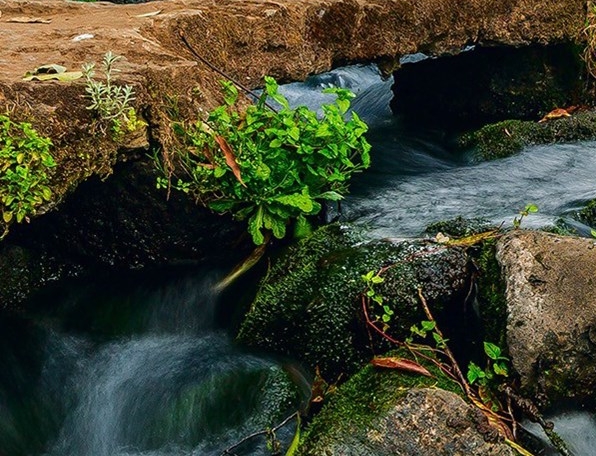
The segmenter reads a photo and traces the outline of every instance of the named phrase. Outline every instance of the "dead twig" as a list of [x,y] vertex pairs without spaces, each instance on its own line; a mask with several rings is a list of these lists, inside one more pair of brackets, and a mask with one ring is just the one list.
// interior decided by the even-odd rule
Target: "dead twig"
[[[203,57],[194,49],[185,36],[183,31],[179,30],[178,33],[182,41],[195,58],[220,75],[226,79],[231,82],[246,93],[256,99],[261,98],[256,93],[213,64]],[[277,112],[275,108],[266,102],[263,104],[273,112]]]

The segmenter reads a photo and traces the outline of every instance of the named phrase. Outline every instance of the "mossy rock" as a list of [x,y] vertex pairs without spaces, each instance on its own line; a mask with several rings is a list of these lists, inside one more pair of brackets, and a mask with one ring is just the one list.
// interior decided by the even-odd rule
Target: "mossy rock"
[[[420,361],[434,376],[427,377],[403,371],[379,369],[369,365],[356,374],[336,391],[303,434],[297,454],[301,456],[337,455],[346,456],[388,456],[398,454],[416,454],[422,456],[470,454],[515,455],[514,451],[503,443],[491,432],[486,418],[481,411],[465,402],[460,385],[448,378],[432,362]],[[402,357],[410,356],[404,349],[391,355]]]
[[497,228],[493,223],[486,219],[480,218],[476,218],[468,219],[460,216],[453,219],[439,221],[431,224],[426,227],[425,232],[433,237],[440,232],[444,235],[454,238],[459,238],[469,236],[496,229]]
[[[409,335],[409,327],[425,318],[418,300],[418,290],[420,286],[437,317],[464,293],[468,278],[468,259],[463,249],[444,247],[422,241],[412,241],[395,244],[388,242],[377,242],[354,245],[355,237],[335,224],[317,230],[312,237],[302,241],[275,262],[261,284],[256,297],[240,329],[238,339],[242,344],[274,351],[300,359],[312,368],[319,365],[322,375],[328,380],[335,380],[340,374],[354,372],[371,357],[374,351],[388,348],[377,336],[369,334],[363,314],[361,293],[367,288],[361,275],[384,268],[384,282],[374,287],[394,313],[388,332],[394,337],[403,338]],[[383,309],[368,308],[371,318]]]
[[479,161],[490,160],[508,157],[520,152],[525,146],[591,140],[596,140],[596,111],[588,111],[579,113],[569,117],[552,120],[542,123],[533,121],[509,120],[487,125],[475,131],[463,135],[458,142],[463,149],[474,149],[474,158]]
[[[436,386],[460,394],[462,391],[458,384],[446,377],[432,362],[421,362],[432,373],[433,378],[397,370],[377,368],[370,365],[365,366],[342,385],[329,398],[322,410],[313,420],[301,437],[299,455],[314,454],[326,454],[321,450],[328,445],[346,436],[365,428],[378,416],[387,411],[412,388],[429,387]],[[389,354],[396,357],[412,357],[406,350],[400,349]]]

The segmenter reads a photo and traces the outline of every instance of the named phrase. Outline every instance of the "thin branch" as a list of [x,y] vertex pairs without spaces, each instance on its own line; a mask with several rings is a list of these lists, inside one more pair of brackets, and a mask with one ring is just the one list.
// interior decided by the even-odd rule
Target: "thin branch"
[[[468,397],[473,397],[474,395],[455,358],[452,352],[446,344],[444,348],[445,353],[449,359],[456,374],[459,378],[459,380],[463,387],[465,392]],[[422,289],[418,287],[418,295],[420,299],[425,313],[427,317],[430,321],[436,322],[428,306],[427,302],[422,293]],[[442,340],[446,340],[445,339],[437,324],[434,330],[439,335]]]
[[219,456],[230,455],[235,455],[231,451],[238,447],[244,443],[258,436],[274,433],[284,426],[290,421],[298,416],[299,414],[298,410],[287,417],[280,423],[274,427],[270,429],[266,429],[252,433],[245,437],[241,440],[233,445],[225,449]]
[[[195,58],[223,77],[231,82],[246,93],[258,100],[260,97],[253,91],[210,62],[199,54],[192,46],[187,39],[182,30],[179,30],[178,33],[182,41]],[[265,101],[264,105],[274,112],[277,112],[276,109]]]

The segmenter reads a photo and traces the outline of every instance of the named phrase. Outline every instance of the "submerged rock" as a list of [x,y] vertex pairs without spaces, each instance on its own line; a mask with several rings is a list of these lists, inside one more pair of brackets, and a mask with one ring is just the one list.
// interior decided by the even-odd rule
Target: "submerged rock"
[[[277,259],[261,284],[257,295],[240,329],[238,340],[250,346],[271,350],[298,358],[311,367],[319,366],[324,377],[331,381],[343,373],[352,373],[371,357],[376,350],[388,349],[378,336],[369,332],[363,315],[362,294],[367,288],[361,276],[371,271],[378,272],[382,267],[384,282],[375,286],[375,290],[394,313],[389,323],[388,333],[397,338],[408,336],[410,326],[425,319],[418,297],[418,287],[422,288],[424,295],[438,318],[445,313],[454,312],[462,303],[466,293],[469,275],[467,254],[463,248],[450,248],[422,241],[411,241],[398,244],[383,242],[355,245],[356,238],[335,225],[322,228]],[[375,304],[367,307],[371,319],[383,314],[381,307]]]
[[497,257],[502,267],[506,283],[507,319],[507,339],[513,366],[520,376],[522,388],[544,405],[560,399],[571,398],[580,400],[593,399],[593,392],[596,385],[596,361],[594,354],[596,343],[596,280],[594,274],[596,267],[596,246],[593,240],[565,237],[534,231],[514,231],[502,238],[497,246]]
[[[404,455],[435,456],[440,455],[516,455],[512,448],[499,441],[498,435],[490,427],[486,418],[478,409],[468,404],[460,397],[461,391],[457,384],[447,380],[434,368],[433,373],[437,377],[431,378],[395,371],[383,371],[367,366],[340,388],[306,430],[298,455],[377,456]],[[435,388],[436,384],[448,390]]]

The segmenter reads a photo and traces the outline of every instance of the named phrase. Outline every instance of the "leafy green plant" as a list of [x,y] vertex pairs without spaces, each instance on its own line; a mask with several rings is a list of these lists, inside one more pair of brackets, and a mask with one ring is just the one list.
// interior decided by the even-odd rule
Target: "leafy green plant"
[[384,282],[384,278],[373,271],[369,271],[367,274],[360,276],[365,283],[367,288],[364,295],[379,306],[383,313],[377,316],[377,319],[382,321],[384,326],[384,330],[388,330],[388,324],[393,316],[394,312],[388,305],[384,303],[383,298],[375,289],[375,285]]
[[502,356],[502,351],[497,345],[484,341],[484,351],[487,357],[488,361],[487,365],[484,370],[473,362],[470,362],[468,366],[467,378],[471,385],[472,384],[477,383],[486,385],[497,376],[508,377],[507,357]]
[[114,75],[120,71],[113,66],[122,57],[115,55],[110,51],[105,54],[102,64],[105,82],[95,80],[95,63],[85,63],[82,68],[84,76],[86,80],[86,89],[87,95],[91,100],[91,104],[86,108],[95,111],[101,120],[110,124],[112,129],[113,134],[117,137],[122,135],[127,131],[131,132],[147,124],[139,119],[135,109],[131,105],[135,99],[133,87],[129,85],[118,85],[113,82]]
[[[219,213],[231,212],[236,219],[248,221],[248,230],[255,244],[263,244],[270,233],[280,239],[285,236],[289,223],[294,219],[298,234],[309,230],[308,217],[320,213],[323,200],[339,201],[347,191],[351,175],[368,167],[370,146],[364,137],[368,126],[354,113],[345,121],[353,94],[346,89],[329,89],[325,91],[336,95],[335,103],[322,106],[322,118],[304,106],[291,109],[287,100],[278,91],[278,84],[273,78],[265,77],[265,90],[255,104],[248,106],[242,113],[237,109],[238,93],[233,83],[223,82],[224,104],[210,112],[205,121],[200,120],[191,125],[176,122],[173,126],[183,146],[175,154],[179,165],[177,173],[158,165],[164,172],[157,182],[158,188],[173,188],[191,194],[202,204]],[[279,111],[273,110],[265,103],[269,97],[280,105]]]
[[538,208],[539,207],[534,204],[527,204],[524,209],[519,212],[519,217],[515,217],[513,221],[513,227],[516,229],[520,228],[522,220],[526,217],[531,213],[535,213],[538,212]]
[[7,115],[0,115],[0,194],[2,221],[4,225],[3,237],[7,234],[9,225],[14,219],[18,222],[27,221],[29,216],[34,214],[44,202],[50,201],[52,194],[49,184],[48,171],[56,165],[50,151],[52,144],[51,139],[40,136],[30,123],[14,123]]
[[441,350],[445,349],[447,345],[446,345],[449,339],[444,339],[441,333],[437,329],[436,321],[430,320],[424,320],[420,322],[420,325],[412,325],[410,328],[411,337],[406,338],[406,344],[412,344],[415,335],[423,339],[427,337],[428,333],[432,334],[436,347]]

